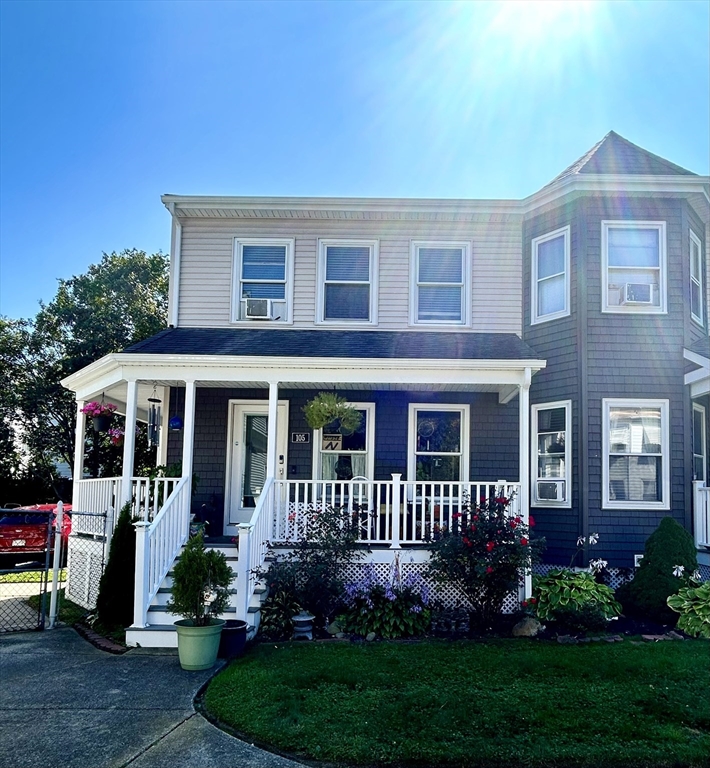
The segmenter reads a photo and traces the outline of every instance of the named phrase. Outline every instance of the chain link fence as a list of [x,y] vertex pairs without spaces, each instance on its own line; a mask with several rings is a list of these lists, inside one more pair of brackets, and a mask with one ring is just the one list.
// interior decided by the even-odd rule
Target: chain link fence
[[44,628],[48,607],[48,575],[54,543],[53,512],[18,509],[0,509],[0,633]]

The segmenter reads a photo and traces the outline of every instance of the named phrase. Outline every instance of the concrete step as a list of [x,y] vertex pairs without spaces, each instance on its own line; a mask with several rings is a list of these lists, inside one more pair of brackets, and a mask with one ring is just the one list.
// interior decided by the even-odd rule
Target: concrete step
[[[167,605],[171,597],[172,593],[171,586],[164,586],[159,589],[151,604],[153,606],[161,607]],[[229,591],[230,597],[230,604],[235,605],[235,597],[237,593],[236,584],[234,581]]]
[[[131,647],[156,648],[177,648],[177,633],[173,623],[169,624],[154,624],[144,628],[130,627],[126,630],[126,644]],[[255,634],[255,627],[252,623],[248,623],[247,632],[248,639],[252,639]]]

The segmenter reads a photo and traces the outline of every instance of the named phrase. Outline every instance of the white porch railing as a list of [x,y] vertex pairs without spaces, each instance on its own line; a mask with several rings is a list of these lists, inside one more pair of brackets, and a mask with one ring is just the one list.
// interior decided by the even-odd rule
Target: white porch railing
[[521,514],[519,495],[520,484],[503,480],[495,482],[441,482],[401,481],[399,475],[393,475],[390,481],[370,481],[363,479],[345,481],[275,480],[273,526],[271,541],[284,544],[306,536],[307,513],[309,509],[327,506],[346,507],[358,524],[358,540],[370,544],[385,544],[397,549],[403,544],[423,544],[444,527],[450,527],[475,504],[502,497],[513,499],[507,511],[512,517]]
[[267,554],[272,532],[272,524],[274,516],[274,477],[267,479],[249,523],[239,524],[239,545],[237,567],[237,607],[236,616],[238,620],[247,621],[249,605],[254,594],[257,582],[257,571],[262,568]]
[[694,521],[695,541],[696,547],[710,547],[710,486],[706,486],[703,481],[693,481],[694,496],[693,500],[694,506]]
[[156,594],[189,534],[191,490],[188,476],[179,479],[165,503],[150,523],[145,519],[136,524],[136,567],[134,613],[134,627],[147,627],[147,612],[153,598]]
[[[115,517],[120,509],[122,478],[114,477],[112,478],[86,479],[78,481],[75,486],[75,497],[72,504],[73,511],[94,514],[102,514],[112,509]],[[179,482],[181,478],[162,478],[132,477],[132,513],[144,521],[154,520],[162,506]]]

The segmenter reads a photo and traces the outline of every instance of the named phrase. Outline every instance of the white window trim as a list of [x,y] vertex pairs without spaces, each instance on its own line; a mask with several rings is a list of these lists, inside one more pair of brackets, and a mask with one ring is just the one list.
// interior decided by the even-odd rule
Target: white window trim
[[425,481],[438,483],[457,482],[465,483],[469,481],[470,453],[470,405],[455,403],[409,403],[408,416],[407,481],[416,483],[416,416],[418,411],[459,411],[461,415],[461,476],[459,481]]
[[[669,428],[669,399],[603,398],[602,403],[602,434],[603,442],[602,465],[602,509],[640,510],[645,509],[670,510],[670,451]],[[609,434],[610,410],[617,407],[624,408],[660,408],[661,418],[662,500],[658,502],[626,501],[609,500],[609,463],[610,451]]]
[[[693,402],[692,407],[693,413],[697,411],[702,415],[701,423],[702,425],[702,442],[703,452],[702,456],[704,461],[703,469],[706,476],[699,479],[704,481],[707,486],[708,482],[707,472],[708,474],[707,463],[707,425],[706,410],[704,406],[698,403]],[[693,460],[693,476],[695,480],[695,456],[699,455],[694,452],[694,443],[692,452]],[[694,441],[694,417],[693,420],[693,426],[692,437]]]
[[[570,293],[570,225],[532,239],[531,297],[531,326],[570,315],[571,298]],[[565,289],[565,305],[562,310],[544,315],[538,315],[537,311],[538,305],[538,261],[537,254],[538,246],[561,236],[564,236],[564,267]]]
[[[348,404],[358,410],[364,410],[367,415],[366,451],[367,455],[367,479],[370,481],[374,480],[375,452],[375,424],[376,404],[373,402],[353,402]],[[314,448],[312,459],[312,478],[321,481],[321,461],[322,429],[317,429],[313,431]],[[345,482],[333,480],[324,482]],[[361,453],[355,452],[347,451],[347,453]]]
[[[295,238],[288,238],[238,237],[234,240],[233,252],[231,316],[230,322],[239,326],[258,327],[267,326],[271,324],[284,325],[289,325],[293,323],[293,299]],[[243,245],[274,245],[286,247],[285,281],[285,317],[278,320],[248,320],[241,317],[241,278],[242,272],[241,253]]]
[[[319,239],[318,244],[317,290],[316,307],[316,323],[331,326],[351,327],[355,325],[369,326],[376,325],[378,321],[378,286],[379,264],[379,240],[335,239]],[[369,312],[370,316],[369,320],[354,319],[350,320],[341,318],[331,320],[325,319],[326,248],[330,246],[353,247],[368,247],[370,251],[370,301]],[[353,282],[354,286],[365,284],[360,282]]]
[[[531,406],[531,486],[531,507],[540,507],[571,508],[572,488],[571,484],[572,446],[572,400],[565,400],[546,403],[535,404]],[[565,480],[566,497],[565,501],[537,500],[538,464],[538,411],[550,409],[565,408],[565,476],[561,479]]]
[[[601,223],[601,254],[602,266],[601,285],[602,313],[637,314],[667,314],[667,262],[666,221],[604,220]],[[608,260],[608,233],[610,229],[657,229],[659,233],[659,306],[609,305],[608,300],[609,271]]]
[[[702,244],[698,236],[690,229],[690,248],[689,252],[690,260],[691,301],[690,303],[691,313],[691,318],[702,327],[704,327],[703,308],[705,296],[704,297],[703,270]],[[698,285],[700,297],[700,315],[695,315],[692,311],[692,289],[693,283]],[[700,273],[696,279],[693,275],[693,245],[698,246]]]
[[[409,325],[420,327],[432,326],[438,329],[444,327],[460,328],[472,326],[471,293],[472,272],[471,263],[471,241],[411,241],[410,248],[410,268]],[[460,322],[429,320],[418,320],[418,252],[420,248],[461,248],[463,261],[462,268],[462,317]]]

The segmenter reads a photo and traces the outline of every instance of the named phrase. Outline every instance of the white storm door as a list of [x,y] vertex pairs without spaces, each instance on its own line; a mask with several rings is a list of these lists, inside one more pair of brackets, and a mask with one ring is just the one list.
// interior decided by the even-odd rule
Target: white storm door
[[[254,511],[267,478],[268,414],[268,401],[241,402],[231,402],[229,460],[227,506],[227,513],[225,523],[226,533],[237,533],[235,526],[239,523],[249,521]],[[286,403],[278,403],[278,422],[276,479],[284,479],[286,466],[287,428],[288,411]]]

